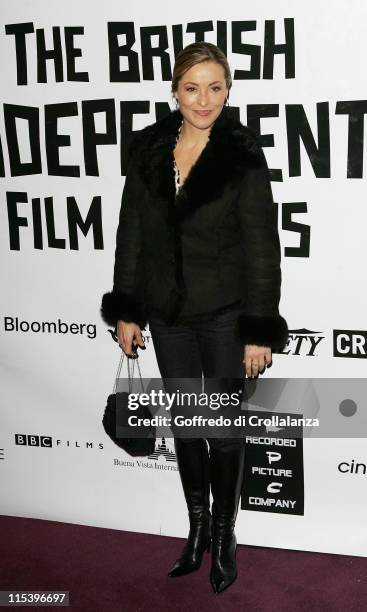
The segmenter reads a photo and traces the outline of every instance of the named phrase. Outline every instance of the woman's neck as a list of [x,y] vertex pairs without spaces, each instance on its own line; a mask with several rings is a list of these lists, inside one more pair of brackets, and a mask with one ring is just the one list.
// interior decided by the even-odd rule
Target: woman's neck
[[184,119],[183,118],[183,122],[179,137],[178,144],[183,144],[185,148],[190,149],[194,149],[201,146],[205,145],[209,137],[211,131],[212,125],[208,128],[204,129],[199,129],[194,126]]

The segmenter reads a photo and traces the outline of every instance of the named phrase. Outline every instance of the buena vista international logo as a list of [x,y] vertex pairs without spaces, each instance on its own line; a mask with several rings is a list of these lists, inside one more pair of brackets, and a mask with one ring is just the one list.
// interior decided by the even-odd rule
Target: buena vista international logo
[[[146,458],[151,459],[158,459],[161,455],[167,461],[171,461],[176,462],[176,456],[175,452],[167,447],[166,440],[163,436],[160,442],[156,441],[155,449],[153,453]],[[172,441],[173,443],[173,438]]]
[[139,458],[130,458],[126,460],[118,458],[114,459],[114,466],[133,468],[161,470],[164,471],[176,471],[178,470],[177,466],[176,455],[173,449],[168,447],[174,444],[173,438],[168,438],[169,442],[167,444],[167,439],[163,437],[157,438],[154,452],[148,456]]

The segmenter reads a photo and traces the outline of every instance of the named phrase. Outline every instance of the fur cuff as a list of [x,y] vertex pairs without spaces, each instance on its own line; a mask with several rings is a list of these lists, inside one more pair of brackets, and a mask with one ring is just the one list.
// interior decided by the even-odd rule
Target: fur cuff
[[143,313],[142,308],[135,296],[116,291],[114,291],[103,294],[100,310],[101,317],[105,323],[116,327],[118,320],[123,320],[127,322],[133,322],[139,325],[141,329],[144,329],[147,324],[147,320]]
[[238,316],[236,331],[237,335],[244,344],[253,344],[261,346],[267,346],[271,348],[273,352],[280,351],[286,344],[288,337],[288,326],[286,321],[281,315],[269,316],[254,316],[243,313]]

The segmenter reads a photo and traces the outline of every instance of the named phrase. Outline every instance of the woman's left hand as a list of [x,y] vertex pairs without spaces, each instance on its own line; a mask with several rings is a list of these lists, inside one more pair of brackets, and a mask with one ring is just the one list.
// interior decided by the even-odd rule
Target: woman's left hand
[[244,357],[243,362],[245,366],[246,373],[249,378],[255,377],[264,370],[264,368],[272,362],[272,352],[270,347],[254,345],[252,344],[246,344],[244,348]]

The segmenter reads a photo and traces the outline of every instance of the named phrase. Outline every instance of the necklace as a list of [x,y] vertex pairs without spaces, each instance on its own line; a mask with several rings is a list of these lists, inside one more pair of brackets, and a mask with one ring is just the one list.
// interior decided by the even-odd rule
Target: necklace
[[[180,187],[180,178],[179,169],[178,169],[174,155],[173,156],[173,164],[175,176],[176,195],[182,187],[182,184]],[[175,146],[177,145],[183,124],[183,118],[179,127],[175,141]],[[208,140],[211,139],[209,135]]]
[[[180,181],[179,170],[176,163],[175,157],[173,155],[173,163],[175,175],[175,180],[176,194],[177,194],[180,188]],[[178,130],[175,142],[175,146],[176,146],[179,138],[183,123],[183,118],[182,120]]]

